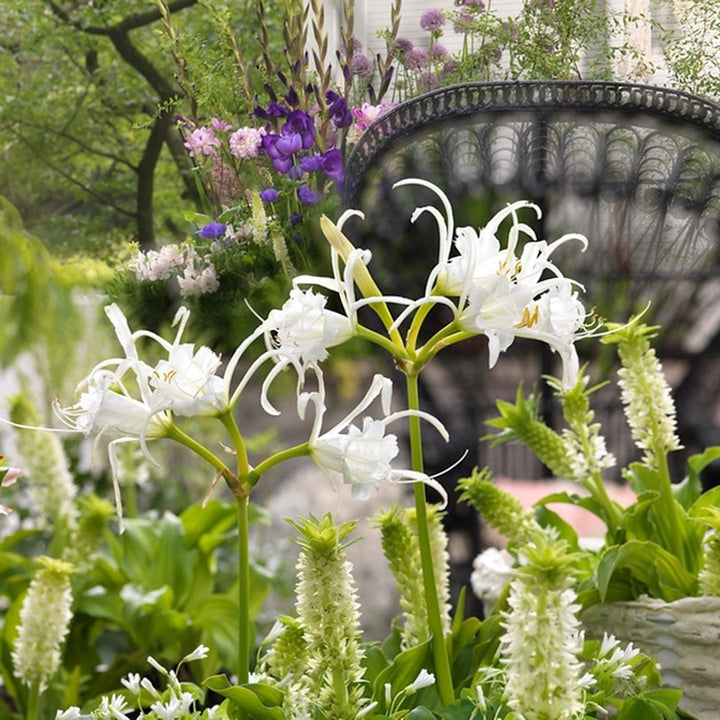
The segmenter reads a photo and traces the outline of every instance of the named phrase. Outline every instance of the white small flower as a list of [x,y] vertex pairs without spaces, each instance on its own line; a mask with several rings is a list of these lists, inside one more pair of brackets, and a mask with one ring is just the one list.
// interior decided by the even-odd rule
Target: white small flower
[[423,688],[431,686],[435,683],[435,674],[428,672],[424,667],[409,687],[411,692],[415,692]]
[[152,656],[148,656],[147,659],[148,664],[156,670],[162,675],[166,677],[169,675],[168,670],[163,666]]
[[77,706],[73,706],[63,711],[58,710],[55,717],[55,720],[85,720],[85,718],[90,717],[81,714],[80,710]]
[[130,720],[129,716],[122,711],[129,709],[123,696],[117,695],[113,695],[109,701],[107,697],[103,697],[101,705],[99,709],[101,712],[108,713],[113,720]]
[[277,349],[279,357],[289,362],[305,365],[324,360],[328,354],[328,348],[346,341],[353,335],[353,329],[349,319],[344,315],[326,309],[327,297],[310,290],[302,290],[295,288],[290,291],[290,296],[281,309],[271,311],[264,324],[266,339],[269,346]]
[[263,382],[261,393],[261,406],[270,414],[279,414],[269,401],[267,396],[270,386],[281,371],[292,365],[298,376],[298,391],[304,382],[305,374],[309,368],[317,369],[317,364],[328,356],[328,348],[340,344],[350,338],[354,332],[352,323],[346,316],[326,309],[327,297],[310,290],[301,290],[296,287],[291,290],[289,298],[280,309],[272,310],[257,332],[264,334],[267,351],[254,362],[235,391],[234,397],[239,394],[256,369],[267,360],[273,359],[276,363]]
[[486,615],[490,613],[495,606],[504,588],[514,575],[512,566],[513,558],[506,550],[492,547],[486,549],[473,560],[473,570],[470,580],[472,589],[475,594],[483,603]]
[[196,351],[193,345],[184,343],[170,347],[167,360],[160,360],[152,370],[149,381],[153,389],[151,404],[155,410],[170,411],[181,416],[213,416],[226,409],[228,400],[226,396],[224,379],[215,373],[221,364],[220,358],[208,347],[202,346]]
[[141,677],[139,673],[129,673],[127,677],[121,678],[121,684],[127,688],[133,695],[139,696],[141,689]]
[[215,267],[211,264],[209,264],[203,269],[198,278],[197,281],[200,294],[210,294],[215,292],[219,289],[220,285]]
[[174,698],[165,703],[155,701],[149,708],[155,713],[159,720],[176,720],[178,713],[183,711],[181,710],[182,704],[180,699]]
[[148,678],[143,678],[140,682],[140,686],[144,689],[151,695],[156,698],[160,698],[160,694]]
[[197,647],[190,653],[183,658],[183,662],[190,662],[207,658],[210,651],[208,647],[202,644]]

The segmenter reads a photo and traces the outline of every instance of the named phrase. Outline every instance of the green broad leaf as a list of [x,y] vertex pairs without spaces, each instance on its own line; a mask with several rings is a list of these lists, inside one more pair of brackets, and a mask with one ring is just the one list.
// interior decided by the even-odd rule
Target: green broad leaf
[[284,720],[284,714],[281,707],[284,697],[282,691],[275,687],[260,683],[231,686],[225,675],[216,675],[208,678],[203,682],[204,686],[229,700],[257,720]]
[[720,446],[714,446],[707,448],[701,453],[691,456],[688,461],[688,467],[690,476],[698,477],[704,468],[712,462],[720,457]]
[[[210,552],[226,538],[226,534],[235,529],[237,520],[237,511],[234,503],[226,503],[212,498],[204,507],[201,503],[192,504],[182,512],[180,516],[185,532],[185,541],[188,547],[194,547],[201,545],[202,552]],[[212,539],[208,544],[208,535]]]
[[377,677],[385,668],[389,667],[390,663],[380,647],[376,644],[365,648],[364,658],[362,664],[365,669],[364,677],[364,681],[373,686]]
[[643,693],[643,698],[662,709],[674,713],[677,709],[682,697],[682,691],[678,689],[666,688],[658,688],[647,691]]
[[649,596],[671,601],[695,594],[696,577],[684,568],[677,557],[653,542],[632,540],[620,545],[612,546],[602,553],[597,568],[597,582],[601,600],[605,601],[610,595],[617,600],[617,588],[612,588],[613,580],[617,574],[627,570],[633,580],[645,588]]
[[664,720],[664,715],[650,703],[642,698],[635,698],[623,704],[622,708],[615,717],[618,720]]
[[463,586],[460,591],[456,605],[456,607],[452,622],[452,626],[451,630],[453,637],[462,625],[465,611],[465,602],[467,586]]
[[628,480],[631,488],[638,496],[644,492],[649,491],[660,493],[662,480],[657,470],[635,461],[628,466]]
[[[577,533],[573,527],[559,516],[555,511],[551,510],[545,506],[544,502],[557,502],[554,500],[550,500],[543,498],[540,502],[541,504],[536,504],[533,509],[535,518],[539,524],[545,527],[551,527],[556,529],[560,537],[567,542],[571,549],[578,549],[578,537]],[[578,504],[571,501],[574,504]]]
[[477,704],[468,699],[462,699],[457,702],[443,708],[436,714],[444,720],[471,720],[471,718],[478,718],[477,711]]
[[672,486],[673,495],[677,502],[687,511],[698,499],[702,494],[702,487],[699,476],[700,475],[691,473],[683,481]]
[[422,669],[427,666],[430,661],[430,642],[428,641],[417,646],[408,649],[400,653],[395,657],[390,665],[378,674],[373,685],[373,695],[372,700],[379,703],[381,712],[385,707],[385,687],[388,683],[391,688],[391,695],[394,695],[411,684],[415,680]]
[[690,517],[695,518],[705,515],[707,510],[720,507],[720,486],[716,486],[703,493],[689,509],[688,514]]
[[476,647],[482,628],[482,623],[477,617],[468,617],[452,635],[452,675],[459,687],[469,683],[477,670]]
[[187,222],[191,222],[203,226],[207,224],[213,220],[210,216],[204,214],[191,211],[183,211],[182,215]]
[[413,708],[407,715],[408,720],[436,720],[436,715],[431,711],[427,708],[423,706]]
[[238,605],[237,596],[219,595],[212,595],[207,597],[201,606],[193,613],[193,625],[203,631],[202,641],[218,655],[224,666],[233,668],[238,666],[238,649],[237,644],[238,622]]

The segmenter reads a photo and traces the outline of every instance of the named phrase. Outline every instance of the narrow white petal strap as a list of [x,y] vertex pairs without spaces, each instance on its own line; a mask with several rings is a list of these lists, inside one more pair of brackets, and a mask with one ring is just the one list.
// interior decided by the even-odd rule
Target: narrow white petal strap
[[447,506],[448,502],[448,497],[447,492],[444,488],[438,481],[424,473],[410,470],[393,470],[391,476],[391,482],[402,484],[413,484],[417,482],[421,482],[426,485],[434,489],[442,498],[441,510]]

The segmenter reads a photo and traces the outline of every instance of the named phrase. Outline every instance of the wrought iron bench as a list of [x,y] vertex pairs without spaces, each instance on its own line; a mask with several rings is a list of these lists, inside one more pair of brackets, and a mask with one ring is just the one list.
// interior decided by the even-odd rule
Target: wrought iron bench
[[[580,81],[472,83],[442,88],[400,104],[380,118],[363,134],[347,160],[344,204],[364,211],[366,220],[347,226],[354,243],[373,250],[372,268],[382,287],[403,288],[417,295],[436,250],[436,227],[430,217],[409,223],[414,207],[437,202],[435,196],[416,186],[391,189],[396,180],[417,176],[438,184],[453,200],[457,225],[481,226],[507,202],[530,199],[544,209],[537,236],[550,240],[572,230],[588,236],[589,250],[582,255],[575,249],[553,256],[565,274],[581,281],[587,289],[584,297],[611,318],[621,320],[651,300],[651,321],[664,326],[660,357],[682,360],[683,377],[678,405],[680,431],[690,451],[699,443],[720,442],[720,438],[698,437],[699,431],[719,424],[711,416],[720,412],[720,155],[720,106],[683,92],[631,84]],[[464,354],[441,353],[424,374],[423,404],[449,424],[454,443],[449,449],[429,447],[428,470],[441,471],[466,448],[476,448],[504,378],[511,394],[520,379],[534,383],[542,373],[553,372],[553,357],[529,346],[511,351],[490,374],[477,346]],[[523,477],[542,472],[514,449],[500,458],[481,443],[477,454],[471,453],[459,473],[487,463],[498,473]],[[449,531],[459,536],[467,552],[458,561],[459,582],[464,582],[477,547],[477,530],[463,507],[452,506],[447,517]],[[617,400],[610,397],[607,420],[617,422]],[[546,412],[552,414],[551,397],[546,397]],[[621,464],[623,450],[613,447]]]

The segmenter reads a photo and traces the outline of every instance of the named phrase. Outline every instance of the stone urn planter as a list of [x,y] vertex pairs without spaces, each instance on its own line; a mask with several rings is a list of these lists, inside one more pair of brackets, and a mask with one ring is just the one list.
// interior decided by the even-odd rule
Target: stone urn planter
[[630,642],[657,659],[661,667],[661,675],[666,686],[683,690],[683,698],[679,707],[701,720],[716,720],[720,706],[720,597],[691,597],[672,602],[643,597],[635,601],[609,603],[590,607],[581,617],[588,636],[601,638],[605,631],[626,642]]

